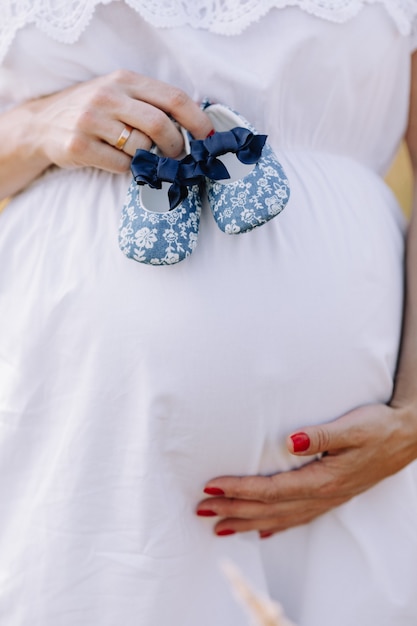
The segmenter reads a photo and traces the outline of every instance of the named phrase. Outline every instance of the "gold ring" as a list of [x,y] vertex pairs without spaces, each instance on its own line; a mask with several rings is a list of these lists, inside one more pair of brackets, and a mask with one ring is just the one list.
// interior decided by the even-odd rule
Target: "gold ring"
[[131,134],[133,129],[130,125],[125,125],[114,147],[117,149],[122,150]]

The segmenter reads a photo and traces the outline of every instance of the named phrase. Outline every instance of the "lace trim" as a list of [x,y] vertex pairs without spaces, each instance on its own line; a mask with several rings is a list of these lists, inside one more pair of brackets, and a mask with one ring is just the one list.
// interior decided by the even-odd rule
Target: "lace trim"
[[26,25],[34,24],[49,36],[63,43],[75,43],[89,23],[97,5],[108,4],[113,1],[123,1],[155,27],[174,27],[188,25],[224,35],[236,35],[241,33],[251,24],[259,20],[273,8],[280,8],[295,6],[315,16],[335,22],[342,23],[356,16],[366,4],[382,4],[395,22],[401,34],[406,36],[410,35],[417,21],[417,0],[194,0],[190,2],[182,0],[2,0],[0,6],[0,62],[3,60],[18,30]]

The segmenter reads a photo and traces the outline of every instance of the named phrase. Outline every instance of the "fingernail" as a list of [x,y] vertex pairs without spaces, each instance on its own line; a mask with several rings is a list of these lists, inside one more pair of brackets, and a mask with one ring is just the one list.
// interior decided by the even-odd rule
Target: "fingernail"
[[294,452],[303,452],[307,450],[310,446],[310,437],[305,433],[301,432],[295,434],[291,436]]
[[206,138],[213,136],[215,134],[215,130],[213,129],[207,134]]
[[213,512],[214,511],[201,509],[196,511],[198,516],[208,517],[212,517],[217,515],[217,513]]
[[265,539],[270,537],[274,534],[271,532],[267,532],[265,533],[261,533],[260,536],[261,539]]
[[217,531],[216,535],[217,534],[219,536],[225,536],[235,534],[236,531],[228,529],[224,529],[224,530]]
[[204,493],[214,496],[220,496],[225,495],[224,491],[221,489],[214,487],[207,487],[204,489]]

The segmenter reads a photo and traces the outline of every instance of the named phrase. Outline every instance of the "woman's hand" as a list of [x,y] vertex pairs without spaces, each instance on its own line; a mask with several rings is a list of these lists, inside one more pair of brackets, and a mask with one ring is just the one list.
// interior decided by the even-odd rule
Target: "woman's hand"
[[[0,169],[3,174],[0,189],[0,198],[15,193],[36,177],[51,164],[64,168],[75,168],[89,166],[115,173],[128,171],[133,156],[137,148],[149,149],[154,142],[164,155],[175,158],[183,151],[183,139],[173,119],[187,129],[197,138],[205,138],[213,128],[210,119],[185,92],[168,84],[125,70],[119,70],[110,74],[81,83],[51,95],[28,102],[3,114],[0,119],[0,147]],[[133,129],[121,151],[115,146],[126,124]]]
[[199,502],[196,514],[210,517],[216,515],[221,518],[213,529],[219,536],[254,530],[259,531],[262,537],[308,522],[366,490],[385,478],[397,472],[417,457],[417,411],[406,408],[395,408],[384,405],[369,405],[355,410],[330,423],[306,428],[301,432],[295,433],[287,439],[288,450],[297,456],[324,455],[320,458],[298,469],[269,476],[222,477],[209,481],[204,491],[215,496]]
[[[186,93],[177,88],[153,79],[125,70],[120,70],[75,86],[37,101],[33,105],[38,114],[38,132],[43,151],[52,162],[62,167],[92,166],[114,172],[127,170],[137,148],[149,149],[154,142],[166,156],[176,158],[183,151],[183,140],[181,134],[169,115],[199,138],[205,138],[212,128],[210,120],[191,99]],[[114,147],[126,124],[134,128],[122,151]]]

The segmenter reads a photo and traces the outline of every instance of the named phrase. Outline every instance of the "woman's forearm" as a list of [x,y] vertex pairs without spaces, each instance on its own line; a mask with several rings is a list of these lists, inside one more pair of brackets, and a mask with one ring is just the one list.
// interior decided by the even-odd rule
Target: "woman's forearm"
[[406,138],[414,174],[414,203],[412,215],[407,234],[405,266],[405,294],[403,327],[401,345],[393,395],[390,403],[394,408],[398,408],[404,419],[400,420],[402,429],[410,441],[410,445],[414,445],[414,458],[417,457],[417,408],[417,52],[412,57],[412,75],[410,97],[410,112]]
[[39,132],[36,117],[36,112],[32,103],[27,103],[0,115],[0,200],[13,195],[25,187],[36,178],[49,166],[50,162],[42,152],[39,139]]
[[417,415],[417,176],[416,179],[414,193],[414,208],[407,235],[407,240],[405,266],[405,293],[403,329],[400,353],[393,397],[391,402],[392,406],[407,406]]

